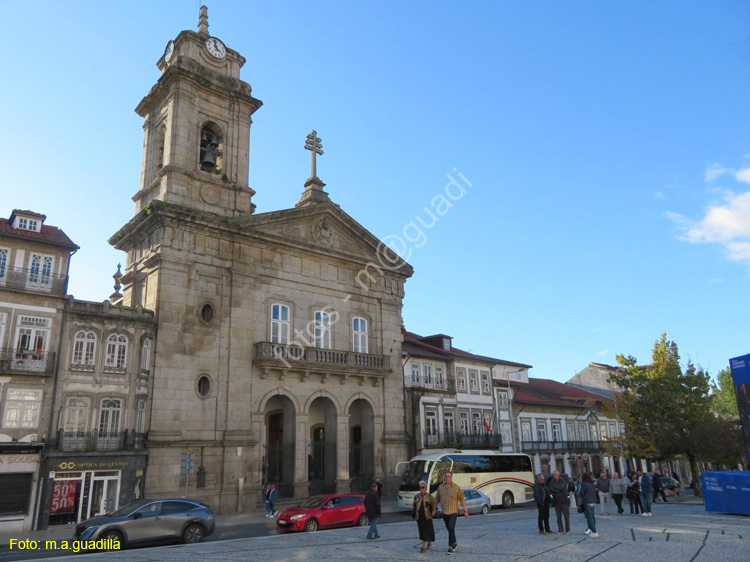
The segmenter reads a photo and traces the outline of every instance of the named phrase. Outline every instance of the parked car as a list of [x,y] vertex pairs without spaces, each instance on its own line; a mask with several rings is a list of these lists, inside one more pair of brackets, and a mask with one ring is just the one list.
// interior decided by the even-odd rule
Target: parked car
[[178,498],[180,499],[142,500],[131,503],[111,513],[86,520],[77,525],[73,540],[82,541],[111,539],[119,542],[121,546],[156,541],[181,541],[185,543],[199,543],[213,532],[215,527],[214,509],[200,501]]
[[286,509],[276,520],[277,529],[284,531],[303,531],[312,532],[322,529],[345,526],[369,526],[369,520],[365,513],[364,494],[326,494],[311,497],[298,506]]
[[[492,506],[490,498],[482,492],[474,489],[466,489],[462,490],[469,514],[488,514]],[[438,517],[442,517],[442,506],[441,503],[438,507]],[[459,516],[464,514],[463,506],[459,503]]]

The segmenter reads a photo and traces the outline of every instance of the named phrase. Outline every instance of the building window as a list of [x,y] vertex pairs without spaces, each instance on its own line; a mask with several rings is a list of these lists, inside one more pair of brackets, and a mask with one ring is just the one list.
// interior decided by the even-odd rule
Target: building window
[[17,223],[19,229],[28,230],[28,219],[24,218],[19,218]]
[[324,311],[316,311],[314,314],[314,318],[315,332],[314,330],[315,347],[323,349],[331,349],[331,327],[330,314]]
[[521,429],[522,441],[530,442],[532,440],[531,423],[527,421],[521,422]]
[[434,386],[437,388],[442,388],[443,386],[443,374],[442,367],[438,366],[436,366],[434,376],[435,374],[434,382]]
[[470,371],[469,375],[470,379],[470,392],[474,393],[478,393],[479,391],[477,376],[477,372]]
[[490,394],[490,390],[489,377],[488,373],[483,373],[481,374],[482,386],[482,390],[483,394]]
[[577,440],[576,435],[575,423],[567,423],[568,440],[571,441],[575,441]]
[[613,423],[611,424],[610,425],[610,431],[609,435],[613,438],[619,437],[619,434],[617,430],[617,424]]
[[508,394],[506,391],[502,391],[497,393],[498,407],[504,409],[508,409],[509,405],[508,400]]
[[586,425],[584,422],[580,422],[578,427],[578,431],[579,439],[583,441],[589,440],[588,439]]
[[502,441],[503,445],[512,445],[511,424],[508,422],[500,422],[500,429]]
[[126,366],[127,338],[123,335],[113,334],[108,337],[107,344],[105,366],[105,370],[118,371],[124,371]]
[[469,418],[467,412],[460,412],[460,427],[462,435],[469,435]]
[[141,358],[141,374],[149,375],[150,371],[151,340],[149,337],[143,339]]
[[448,338],[443,338],[443,350],[446,351],[450,351],[451,349],[451,340]]
[[562,435],[562,431],[560,423],[553,422],[552,425],[552,435],[553,441],[558,442],[563,440]]
[[209,396],[211,388],[211,381],[209,377],[204,375],[198,379],[197,384],[197,391],[199,395],[203,398],[205,398]]
[[537,426],[537,440],[540,441],[547,441],[547,432],[546,425],[542,423],[538,423]]
[[415,385],[419,385],[420,383],[420,367],[418,363],[412,363],[411,368],[412,384]]
[[424,379],[424,383],[427,387],[432,385],[432,366],[430,365],[424,365],[423,367]]
[[201,319],[204,323],[209,324],[214,320],[215,314],[214,309],[212,305],[206,302],[201,309]]
[[353,340],[353,351],[359,353],[368,353],[368,335],[367,320],[360,317],[355,317],[352,322]]
[[0,248],[0,283],[4,282],[6,278],[7,264],[8,263],[9,251],[8,249]]
[[453,437],[455,433],[455,423],[454,416],[453,412],[446,411],[444,414],[444,427],[446,436]]
[[276,303],[271,306],[271,342],[286,345],[289,343],[290,327],[290,310],[288,306]]
[[49,290],[51,283],[51,277],[54,257],[50,256],[32,253],[28,275],[28,281],[27,286],[30,288]]
[[96,336],[93,332],[79,331],[74,338],[73,354],[71,368],[75,370],[93,370],[95,363]]
[[19,320],[19,326],[16,339],[16,345],[15,350],[17,355],[20,355],[19,359],[27,359],[38,358],[32,356],[43,356],[46,350],[49,331],[49,319],[43,318],[25,316],[21,316]]
[[482,423],[480,414],[477,412],[472,412],[472,429],[474,435],[479,435],[481,432],[481,427]]
[[122,409],[122,401],[117,399],[103,399],[101,405],[98,428],[99,437],[117,436],[120,428],[120,421]]
[[9,389],[6,394],[4,418],[4,427],[9,428],[38,428],[40,405],[41,405],[42,391],[38,390]]
[[145,433],[145,422],[146,404],[146,400],[140,399],[137,403],[136,414],[135,433]]
[[458,387],[459,391],[464,392],[466,391],[466,382],[465,373],[462,371],[458,371]]
[[69,433],[82,433],[87,431],[88,427],[89,399],[82,397],[71,397],[67,399],[64,422],[64,432]]
[[600,434],[601,440],[606,440],[607,438],[607,424],[605,423],[601,423],[600,426]]
[[426,427],[427,445],[437,445],[437,417],[435,411],[426,411],[425,414],[426,423]]
[[599,441],[599,438],[597,426],[594,422],[590,424],[590,429],[591,437],[593,441]]

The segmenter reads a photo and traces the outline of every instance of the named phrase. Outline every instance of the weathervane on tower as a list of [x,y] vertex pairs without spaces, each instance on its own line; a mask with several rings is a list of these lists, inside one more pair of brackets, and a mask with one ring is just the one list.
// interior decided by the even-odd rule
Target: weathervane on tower
[[317,135],[316,131],[314,129],[312,133],[307,135],[307,139],[304,148],[311,151],[312,155],[311,174],[311,179],[317,179],[316,166],[316,155],[322,155],[323,153],[321,139]]

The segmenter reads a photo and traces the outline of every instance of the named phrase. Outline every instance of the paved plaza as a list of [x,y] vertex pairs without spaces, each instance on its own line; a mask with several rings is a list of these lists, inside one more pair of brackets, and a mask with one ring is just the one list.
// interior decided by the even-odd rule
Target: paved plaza
[[[539,536],[536,526],[536,509],[528,507],[492,511],[488,516],[473,516],[466,520],[462,518],[457,522],[458,551],[452,556],[468,560],[519,561],[535,559],[578,562],[591,561],[659,561],[701,562],[712,560],[724,562],[746,562],[750,557],[750,517],[707,513],[700,502],[655,505],[652,517],[611,516],[603,518],[597,515],[598,539],[588,538],[583,534],[586,526],[583,514],[572,514],[572,534]],[[67,561],[88,560],[105,557],[108,562],[124,561],[163,562],[281,561],[426,560],[447,557],[447,539],[442,520],[436,522],[437,540],[431,552],[420,553],[416,524],[410,521],[380,525],[381,539],[373,541],[365,540],[366,528],[352,528],[310,533],[289,534],[187,545],[135,549],[108,553],[66,557]],[[554,515],[551,524],[555,530]]]

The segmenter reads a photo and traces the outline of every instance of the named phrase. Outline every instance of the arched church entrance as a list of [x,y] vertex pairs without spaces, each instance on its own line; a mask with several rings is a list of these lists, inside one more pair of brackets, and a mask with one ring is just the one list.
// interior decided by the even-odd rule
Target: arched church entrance
[[363,399],[357,399],[351,404],[349,412],[349,474],[351,481],[351,491],[355,492],[367,490],[374,477],[374,412],[369,402]]
[[308,468],[309,491],[310,495],[336,492],[337,418],[336,406],[328,397],[318,397],[311,403],[308,417],[310,429],[309,441]]
[[293,497],[295,446],[296,414],[293,402],[287,396],[277,395],[268,400],[265,410],[266,436],[263,465],[264,473],[264,483],[275,483],[280,497]]

